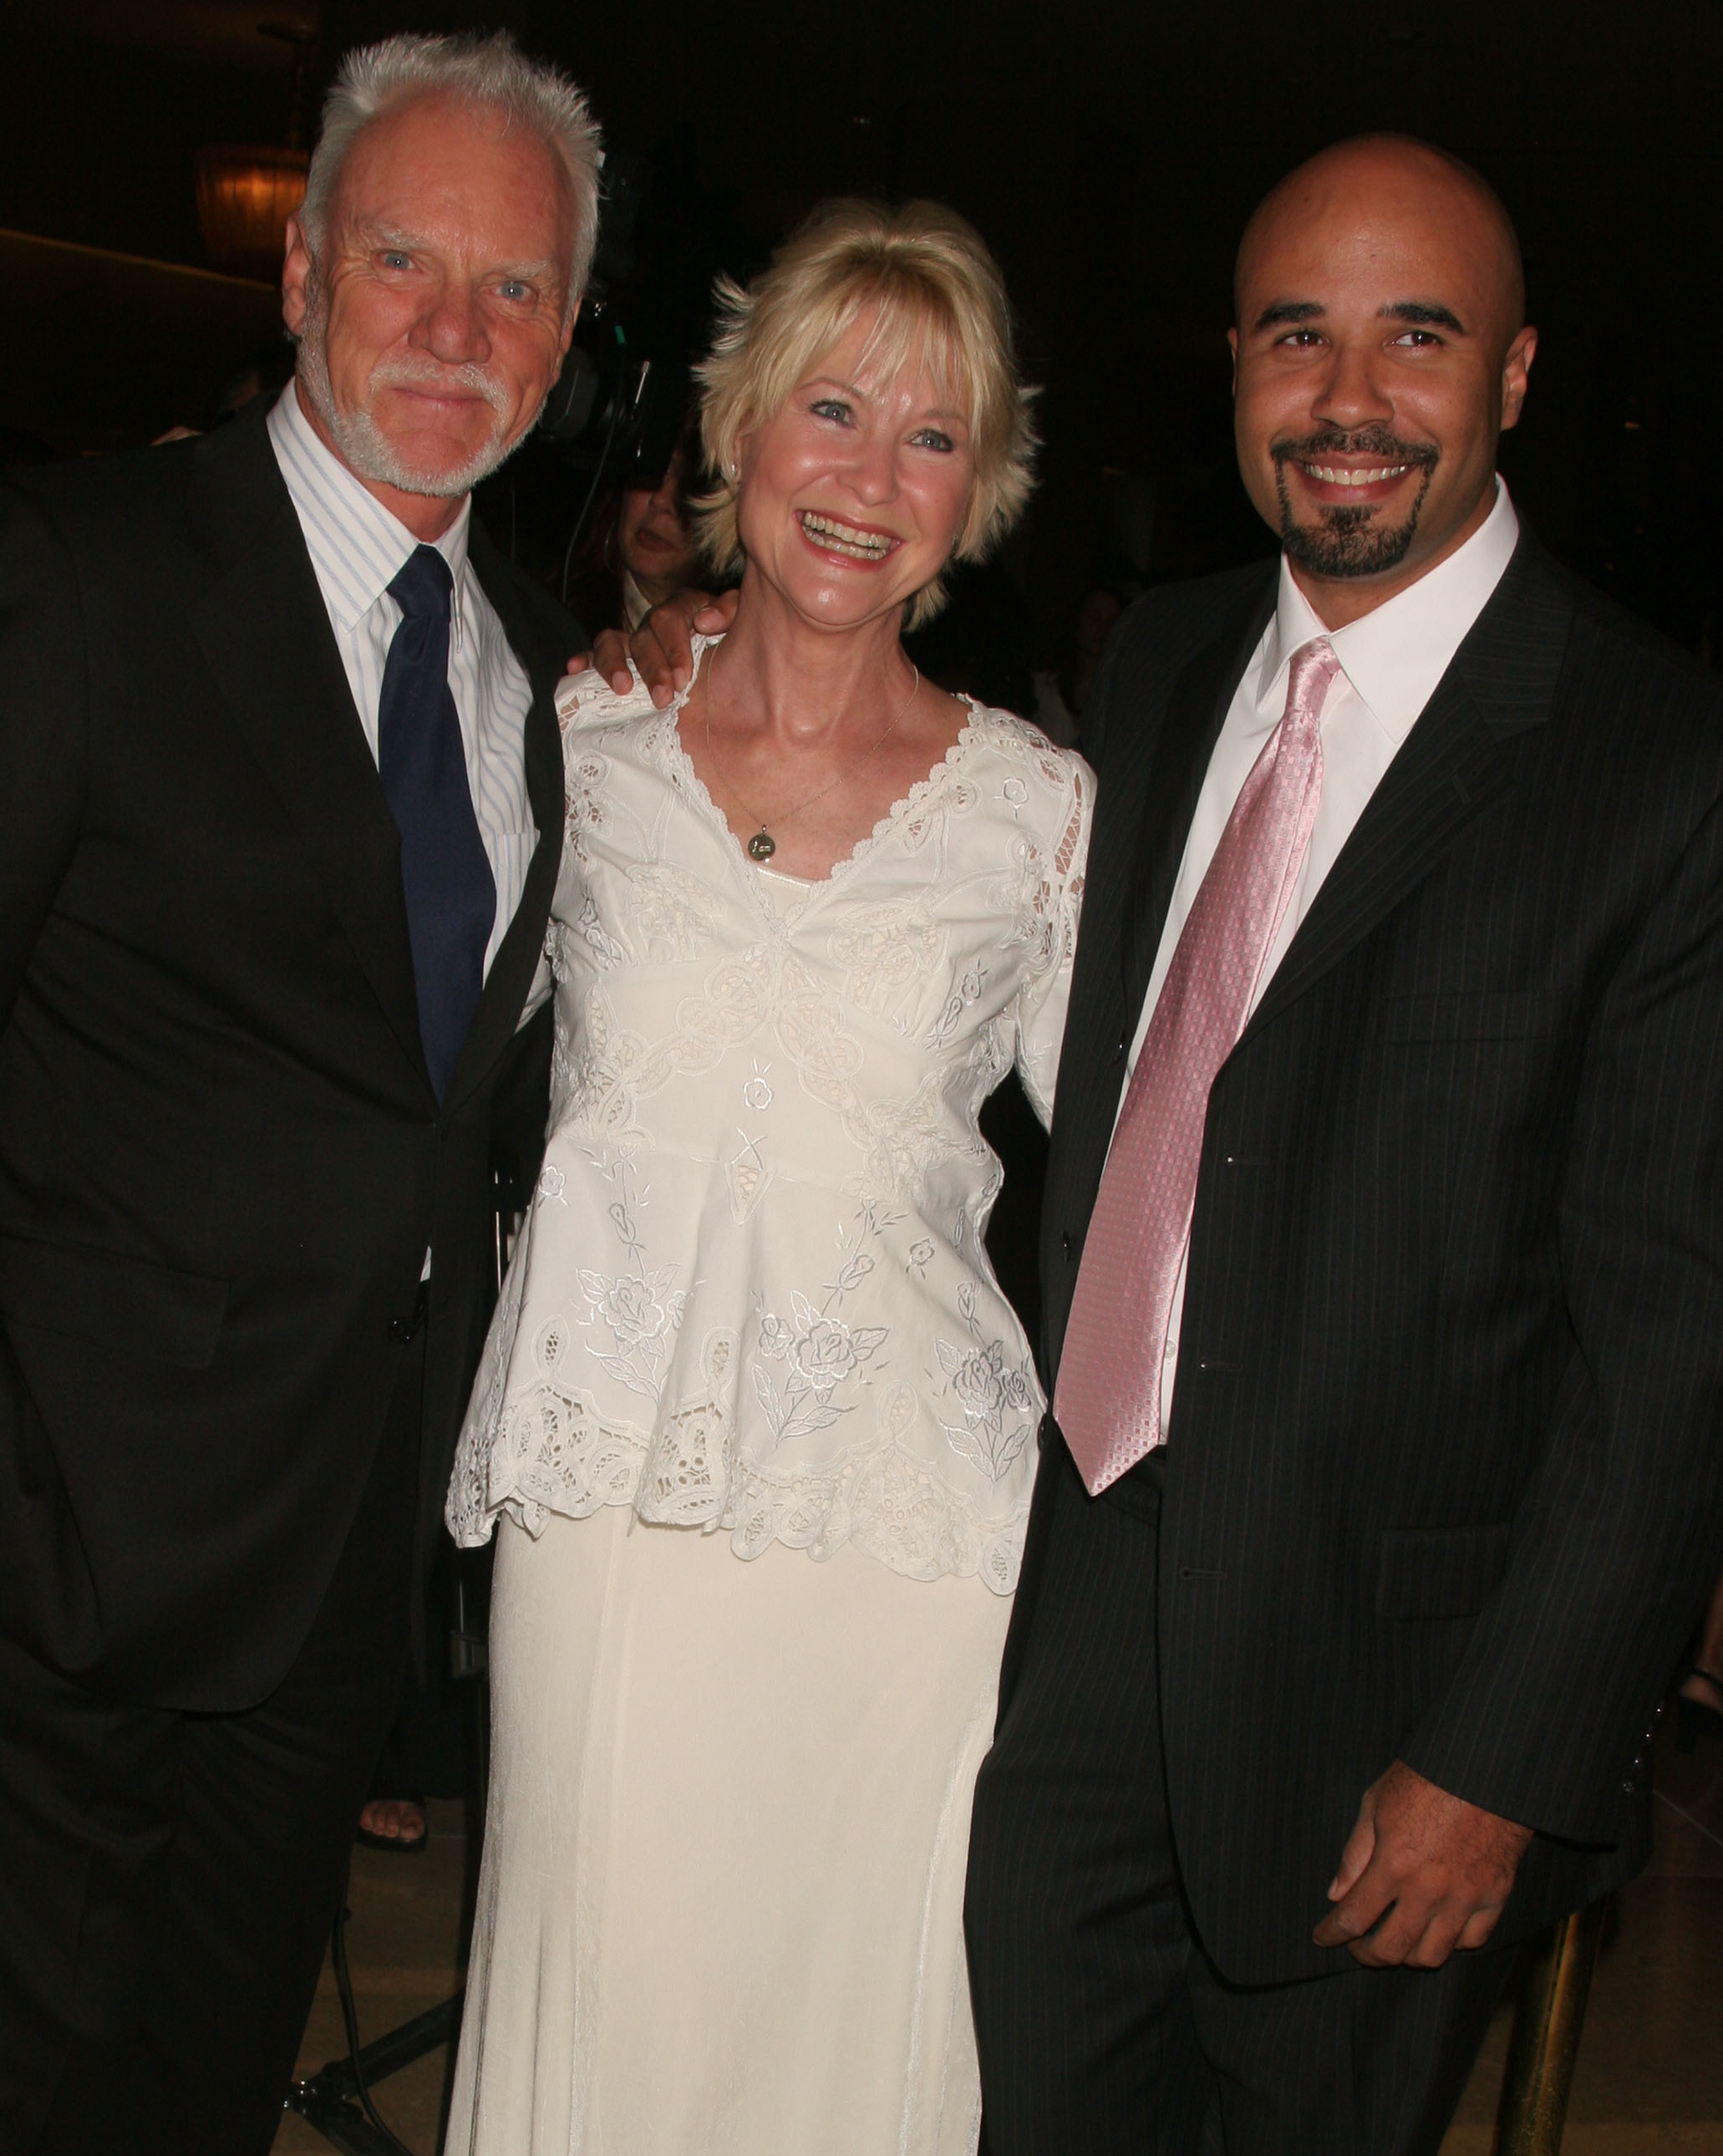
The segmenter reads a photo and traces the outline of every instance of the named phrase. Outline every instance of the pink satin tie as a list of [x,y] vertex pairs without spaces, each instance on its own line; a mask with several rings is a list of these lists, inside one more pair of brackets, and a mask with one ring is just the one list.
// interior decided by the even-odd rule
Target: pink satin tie
[[1320,712],[1339,663],[1327,639],[1301,646],[1290,664],[1285,711],[1245,780],[1178,941],[1133,1073],[1097,1194],[1061,1354],[1054,1412],[1088,1490],[1096,1495],[1160,1443],[1161,1383],[1172,1307],[1190,1232],[1210,1086],[1244,1030],[1258,981],[1284,921],[1310,843],[1323,786]]

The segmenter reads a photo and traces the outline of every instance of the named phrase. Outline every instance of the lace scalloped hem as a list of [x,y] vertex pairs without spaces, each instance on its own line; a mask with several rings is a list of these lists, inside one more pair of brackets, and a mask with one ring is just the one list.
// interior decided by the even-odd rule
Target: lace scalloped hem
[[482,1545],[505,1512],[536,1538],[554,1515],[582,1519],[608,1506],[630,1506],[645,1523],[729,1532],[732,1550],[746,1561],[779,1542],[822,1562],[848,1542],[887,1568],[915,1580],[976,1576],[1002,1597],[1015,1593],[1028,1514],[1027,1502],[1003,1523],[981,1521],[962,1498],[895,1446],[882,1445],[829,1475],[783,1486],[767,1481],[740,1462],[726,1475],[723,1417],[715,1407],[685,1411],[657,1436],[598,1425],[582,1399],[543,1391],[505,1411],[486,1438],[469,1427],[460,1448],[445,1517],[459,1547]]

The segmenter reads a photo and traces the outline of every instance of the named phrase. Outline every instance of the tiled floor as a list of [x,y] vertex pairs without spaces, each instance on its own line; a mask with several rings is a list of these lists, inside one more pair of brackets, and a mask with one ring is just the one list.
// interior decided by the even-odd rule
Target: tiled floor
[[[1568,2156],[1723,2156],[1723,1748],[1714,1747],[1694,1758],[1679,1756],[1666,1736],[1659,1756],[1658,1851],[1649,1871],[1623,1895],[1618,1924],[1597,1967],[1564,2145]],[[459,1979],[455,1963],[463,1854],[459,1804],[432,1804],[432,1844],[423,1857],[402,1860],[356,1851],[348,1943],[363,2035],[367,2041],[450,1994]],[[378,2085],[378,2109],[398,2137],[422,2156],[435,2150],[447,2057],[441,2051]],[[1476,2071],[1442,2156],[1489,2156],[1510,2009],[1504,2007]],[[300,2056],[305,2071],[345,2051],[333,1980],[326,1969]],[[276,2156],[312,2156],[329,2145],[298,2118],[287,2118],[275,2143]]]

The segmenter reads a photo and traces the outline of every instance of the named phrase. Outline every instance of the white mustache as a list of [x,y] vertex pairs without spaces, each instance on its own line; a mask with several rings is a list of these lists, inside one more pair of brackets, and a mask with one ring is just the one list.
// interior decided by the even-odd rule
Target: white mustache
[[506,416],[509,398],[507,390],[484,367],[472,362],[446,367],[431,361],[416,361],[403,357],[380,363],[371,377],[369,387],[373,391],[387,387],[406,386],[445,391],[457,388],[475,393],[489,404],[500,418]]

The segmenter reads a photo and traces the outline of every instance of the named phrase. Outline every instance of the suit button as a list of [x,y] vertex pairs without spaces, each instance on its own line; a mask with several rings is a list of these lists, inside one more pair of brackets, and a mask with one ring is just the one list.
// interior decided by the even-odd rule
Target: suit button
[[417,1336],[424,1324],[428,1306],[427,1285],[422,1281],[418,1286],[413,1306],[407,1316],[396,1317],[389,1322],[389,1337],[398,1344],[409,1344]]
[[1633,1779],[1624,1780],[1621,1785],[1622,1792],[1624,1795],[1631,1796],[1635,1793],[1636,1784]]
[[1063,1232],[1060,1237],[1062,1253],[1068,1262],[1070,1259],[1072,1250],[1072,1239],[1069,1232]]
[[1127,1056],[1129,1050],[1129,1037],[1121,1034],[1117,1044],[1115,1056],[1115,1061],[1123,1061]]

